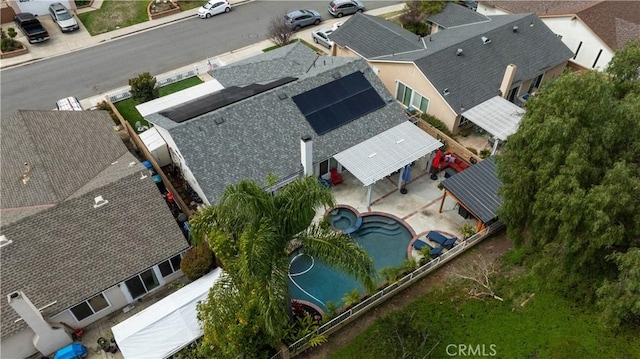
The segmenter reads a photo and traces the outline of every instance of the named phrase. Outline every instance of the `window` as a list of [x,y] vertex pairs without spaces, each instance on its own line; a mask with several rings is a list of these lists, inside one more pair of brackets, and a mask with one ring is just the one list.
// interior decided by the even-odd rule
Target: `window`
[[509,100],[507,101],[513,102],[518,93],[519,87],[515,87],[510,91],[507,99]]
[[81,321],[92,315],[109,307],[110,305],[103,294],[101,293],[71,308],[70,310],[74,316],[78,320],[76,321]]
[[163,277],[166,277],[180,269],[181,256],[178,254],[170,259],[163,262],[158,265],[160,271]]
[[336,168],[338,167],[338,163],[334,158],[330,158],[326,160],[321,162],[319,166],[320,172],[319,170],[319,175],[322,175],[330,173],[330,169],[332,168]]
[[145,294],[149,291],[159,286],[160,284],[152,268],[151,268],[131,278],[124,282],[126,286],[133,299],[135,299]]
[[154,271],[153,273],[153,269],[148,269],[140,274],[140,278],[141,277],[144,284],[147,289],[147,291],[149,291],[159,286],[159,282],[156,277]]
[[397,100],[403,103],[406,107],[410,106],[424,113],[428,110],[429,99],[421,95],[405,85],[399,82],[398,83],[396,98]]
[[543,74],[541,74],[531,81],[528,92],[530,95],[534,88],[539,89],[540,85],[542,80]]

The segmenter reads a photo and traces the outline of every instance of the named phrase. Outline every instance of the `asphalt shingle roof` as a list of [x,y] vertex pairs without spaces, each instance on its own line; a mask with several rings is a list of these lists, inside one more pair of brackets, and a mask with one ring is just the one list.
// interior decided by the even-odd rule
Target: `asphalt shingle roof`
[[482,1],[484,5],[493,6],[512,13],[535,13],[541,16],[570,15],[576,15],[613,50],[623,47],[629,41],[640,37],[640,4],[635,0],[626,1],[620,0],[606,0],[604,1]]
[[[146,168],[129,152],[113,128],[113,122],[105,111],[20,111],[2,121],[2,184],[2,205],[0,234],[13,242],[0,248],[2,259],[0,277],[2,300],[0,304],[1,332],[3,337],[19,331],[27,325],[23,321],[15,322],[19,315],[7,304],[6,295],[21,289],[38,308],[54,302],[43,314],[47,318],[72,306],[187,248],[187,243]],[[24,185],[21,178],[26,160],[31,166],[29,181]],[[96,196],[102,196],[110,202],[98,208],[93,208]]]
[[498,190],[502,183],[497,177],[496,170],[496,165],[493,158],[488,158],[472,166],[467,169],[448,178],[443,181],[442,185],[479,219],[483,222],[487,223],[497,218],[497,210],[502,205],[502,200],[498,195]]
[[[414,62],[417,67],[442,95],[447,88],[449,94],[443,97],[456,113],[460,113],[481,103],[497,95],[507,65],[514,64],[518,67],[514,80],[514,85],[533,78],[547,70],[568,60],[574,55],[535,14],[489,16],[490,21],[476,23],[447,29],[423,38],[425,46],[421,49],[398,54],[389,50],[367,59],[371,61]],[[338,29],[345,29],[349,34],[370,32],[372,28],[367,22],[354,22],[350,19]],[[362,37],[353,37],[346,40],[331,37],[338,44],[355,50],[363,46],[359,43],[367,40]],[[380,50],[392,47],[394,42],[387,43],[380,41],[376,44]],[[488,44],[483,43],[482,36],[490,40]],[[462,56],[456,55],[458,49],[462,49]],[[513,31],[513,26],[518,26],[517,32]],[[361,15],[367,19],[372,16]],[[395,30],[400,31],[409,32],[403,29]]]
[[419,50],[424,48],[420,37],[400,27],[392,22],[379,17],[357,13],[336,30],[329,35],[330,39],[342,46],[347,47],[361,56],[367,59],[385,55],[395,54],[409,52]]
[[[63,201],[83,186],[128,151],[118,136],[114,136],[113,121],[105,111],[32,111],[20,110],[2,120],[0,171],[1,184],[0,193],[2,214],[11,208],[13,217],[19,218],[18,209],[23,209],[30,213],[38,209]],[[25,169],[25,161],[30,165],[29,180],[25,185],[21,179]]]
[[[47,318],[72,306],[187,248],[188,244],[150,176],[140,180],[141,174],[148,171],[138,162],[136,171],[120,181],[89,191],[83,195],[63,202],[54,207],[4,227],[1,234],[13,242],[0,248],[2,259],[1,280],[2,284],[1,319],[2,337],[16,332],[26,326],[23,321],[15,323],[19,316],[9,305],[5,297],[10,293],[21,289],[38,309],[56,300],[56,305],[47,308],[43,314]],[[109,203],[97,208],[93,208],[95,196],[102,196]]]
[[[327,63],[330,59],[319,56],[306,74],[297,74],[298,80],[203,115],[179,124],[173,123],[157,113],[146,118],[161,126],[166,123],[170,126],[168,130],[194,176],[200,185],[206,197],[211,203],[215,203],[227,185],[244,180],[252,180],[263,184],[268,174],[273,174],[280,178],[285,178],[301,170],[300,149],[300,137],[307,135],[313,136],[313,162],[318,163],[337,153],[405,121],[406,115],[365,61],[356,57]],[[291,98],[294,96],[335,80],[334,74],[347,75],[360,70],[386,103],[384,107],[320,136],[316,134]],[[214,119],[224,118],[224,123],[217,125]],[[283,93],[287,95],[286,99],[280,100],[278,95]]]
[[449,2],[448,2],[440,13],[428,15],[427,20],[444,28],[448,28],[480,22],[489,21],[488,17],[466,7]]

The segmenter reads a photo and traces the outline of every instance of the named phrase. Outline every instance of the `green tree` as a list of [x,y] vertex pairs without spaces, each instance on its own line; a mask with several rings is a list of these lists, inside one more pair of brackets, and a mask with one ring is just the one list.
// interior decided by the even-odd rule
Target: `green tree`
[[630,42],[624,47],[616,51],[615,55],[610,62],[607,68],[607,72],[612,76],[618,92],[618,96],[621,98],[632,92],[637,94],[640,93],[640,39],[635,40]]
[[425,19],[431,14],[439,13],[446,5],[447,1],[437,1],[415,0],[406,2],[407,11],[400,16],[399,19],[405,29],[420,36],[426,36],[430,31]]
[[290,252],[301,245],[305,253],[358,279],[368,288],[373,288],[375,271],[373,262],[364,249],[347,236],[311,223],[319,206],[334,206],[334,200],[331,192],[320,184],[315,177],[306,177],[295,181],[275,193],[265,190],[259,185],[248,180],[228,187],[216,205],[197,212],[191,220],[191,229],[195,242],[207,240],[225,270],[222,280],[217,282],[209,294],[208,301],[200,305],[199,311],[204,331],[203,345],[215,356],[221,358],[235,358],[241,354],[247,357],[262,357],[255,349],[264,349],[264,344],[274,345],[280,341],[292,318],[288,281]]
[[640,327],[640,248],[633,248],[625,253],[617,253],[610,256],[616,263],[619,271],[619,274],[615,280],[607,280],[597,291],[598,298],[600,307],[604,309],[605,318],[613,325],[630,324]]
[[616,94],[616,84],[609,75],[592,71],[585,74],[567,73],[553,82],[542,87],[539,93],[528,101],[527,110],[516,134],[510,137],[504,154],[497,159],[499,176],[503,182],[501,192],[504,201],[498,215],[507,225],[509,235],[519,244],[525,243],[543,251],[536,267],[543,272],[548,283],[557,283],[566,295],[589,300],[594,299],[596,289],[606,277],[616,279],[620,273],[610,254],[623,253],[640,244],[640,147],[638,140],[640,133],[640,96],[632,93],[621,99]]
[[151,76],[149,72],[144,72],[137,77],[129,79],[130,91],[132,98],[139,103],[144,103],[159,97],[159,92],[156,87],[156,78]]

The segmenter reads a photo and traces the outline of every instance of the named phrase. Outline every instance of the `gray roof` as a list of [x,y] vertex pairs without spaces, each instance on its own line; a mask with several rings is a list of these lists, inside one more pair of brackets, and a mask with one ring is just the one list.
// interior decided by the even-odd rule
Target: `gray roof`
[[[354,36],[346,40],[342,37],[330,37],[341,46],[347,46],[371,61],[413,62],[441,94],[448,88],[450,94],[443,97],[457,114],[497,95],[507,65],[514,64],[518,67],[514,81],[514,85],[533,78],[550,69],[569,60],[574,55],[551,30],[534,14],[488,16],[492,20],[444,30],[424,38],[425,48],[399,54],[389,50],[368,58],[357,50],[370,45],[360,43],[368,41],[364,36]],[[343,29],[350,34],[372,31],[372,26],[364,26],[362,21],[354,23],[351,18],[337,30],[334,34]],[[381,51],[395,46],[394,42],[382,42],[386,37],[381,37],[376,45]],[[407,31],[399,28],[392,33],[395,37],[398,30],[414,36]],[[488,37],[491,42],[484,44],[481,37]],[[455,56],[458,49],[463,51],[461,56]],[[517,32],[513,31],[513,26],[518,26]]]
[[[0,176],[2,185],[0,191],[2,217],[10,211],[9,217],[20,218],[21,210],[26,214],[36,212],[40,209],[61,202],[70,196],[128,151],[113,129],[114,123],[105,111],[32,111],[20,110],[3,119],[0,146],[2,155],[0,159]],[[23,183],[22,176],[25,171],[25,161],[30,167],[27,184]]]
[[463,6],[448,2],[440,13],[431,14],[427,17],[427,21],[434,23],[445,29],[480,22],[491,20],[488,17],[475,11]]
[[307,46],[300,42],[289,45],[259,55],[247,58],[215,69],[209,73],[225,87],[236,86],[241,86],[249,84],[266,82],[283,78],[283,77],[294,76],[306,73],[311,67],[316,65],[317,54],[310,50]]
[[[227,185],[244,180],[253,180],[262,184],[270,173],[282,179],[300,171],[301,167],[300,152],[300,137],[310,135],[314,141],[313,158],[314,164],[322,161],[354,145],[406,121],[406,116],[379,79],[364,60],[357,58],[342,59],[331,64],[323,65],[330,58],[318,57],[314,64],[322,63],[322,66],[313,66],[306,74],[297,74],[298,80],[178,124],[158,114],[146,117],[158,126],[167,126],[172,137],[209,202],[215,203]],[[316,134],[291,98],[297,95],[335,80],[333,74],[347,75],[360,70],[386,103],[384,107],[320,136]],[[214,120],[223,117],[224,123],[217,125]],[[278,96],[284,92],[288,97],[281,101]]]
[[[123,179],[89,191],[81,196],[65,201],[49,209],[4,227],[1,234],[13,242],[0,248],[2,267],[1,275],[2,291],[0,298],[2,336],[10,335],[26,326],[23,321],[15,322],[19,315],[7,304],[6,295],[14,291],[22,290],[38,309],[56,300],[54,305],[44,311],[45,318],[58,313],[189,247],[150,175],[141,180],[141,173],[147,173],[143,166],[137,162],[136,170]],[[93,208],[95,196],[102,196],[109,203],[97,208]]]
[[467,169],[444,180],[442,183],[445,189],[458,199],[464,206],[470,210],[473,215],[484,223],[487,223],[497,218],[496,212],[502,203],[502,199],[498,195],[498,190],[502,183],[497,177],[496,171],[496,167],[493,156],[471,166]]
[[385,55],[403,53],[423,49],[423,44],[420,37],[408,31],[403,29],[394,23],[379,17],[356,13],[340,27],[329,35],[330,39],[341,46],[347,47],[361,56],[367,59]]

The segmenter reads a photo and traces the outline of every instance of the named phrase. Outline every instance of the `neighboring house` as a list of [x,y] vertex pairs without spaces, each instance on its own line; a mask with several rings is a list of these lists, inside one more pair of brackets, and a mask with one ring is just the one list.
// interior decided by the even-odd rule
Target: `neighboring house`
[[490,20],[446,29],[425,37],[420,38],[389,21],[369,15],[356,14],[330,35],[335,44],[333,54],[337,56],[358,56],[366,59],[374,71],[397,100],[405,106],[435,116],[446,124],[454,133],[468,122],[460,115],[465,111],[498,95],[518,104],[544,82],[558,77],[564,70],[567,62],[574,54],[533,14],[490,16]]
[[31,13],[35,15],[45,15],[49,16],[48,6],[55,3],[61,3],[74,14],[77,8],[74,0],[69,0],[7,0],[7,4],[17,13]]
[[131,154],[113,128],[114,123],[105,111],[21,111],[2,119],[1,145],[0,241],[2,296],[0,358],[25,358],[38,352],[47,356],[72,340],[61,323],[77,328],[83,327],[136,301],[147,293],[182,275],[179,269],[181,254],[189,246],[147,169]]
[[[225,88],[193,99],[183,98],[184,104],[169,108],[158,107],[157,113],[147,114],[144,118],[152,123],[168,144],[173,162],[180,166],[184,177],[207,204],[215,203],[228,185],[251,179],[263,185],[269,175],[279,182],[271,189],[276,189],[299,177],[302,173],[329,176],[331,167],[341,169],[334,155],[396,126],[408,123],[407,117],[365,61],[355,58],[343,58],[319,56],[301,43],[297,43],[216,69],[210,73]],[[393,169],[387,175],[414,161],[409,160]]]
[[477,12],[467,7],[452,3],[448,1],[444,8],[438,13],[429,15],[426,20],[429,27],[429,33],[434,34],[439,31],[469,24],[490,21],[488,17]]
[[604,70],[612,58],[616,50],[621,48],[629,41],[640,37],[640,4],[636,1],[628,1],[608,0],[606,1],[480,1],[477,12],[487,15],[492,15],[524,13],[536,13],[542,20],[574,53],[571,61],[583,68],[588,69]]

